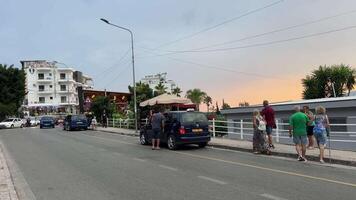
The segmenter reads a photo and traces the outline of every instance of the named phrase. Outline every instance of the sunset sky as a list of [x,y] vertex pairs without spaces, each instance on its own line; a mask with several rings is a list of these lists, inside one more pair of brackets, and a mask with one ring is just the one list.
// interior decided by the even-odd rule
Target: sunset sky
[[[207,92],[213,99],[221,104],[222,99],[234,107],[241,101],[246,101],[252,104],[261,103],[264,98],[273,102],[300,99],[302,90],[301,79],[320,65],[345,64],[356,67],[356,26],[356,1],[352,0],[221,0],[217,1],[209,0],[108,0],[104,1],[84,0],[64,0],[60,1],[44,0],[23,1],[15,0],[2,0],[0,16],[0,63],[20,65],[19,60],[43,59],[62,62],[93,77],[95,88],[119,91],[127,91],[127,85],[132,83],[130,56],[127,52],[130,46],[128,33],[107,25],[98,19],[105,18],[113,23],[132,29],[135,35],[136,73],[137,81],[145,76],[162,72],[168,72],[168,78],[173,80],[185,91],[194,88],[199,88]],[[228,42],[297,25],[298,27],[236,42]],[[230,44],[203,49],[214,51],[206,52],[181,52],[225,42]],[[176,51],[180,53],[166,55]]]

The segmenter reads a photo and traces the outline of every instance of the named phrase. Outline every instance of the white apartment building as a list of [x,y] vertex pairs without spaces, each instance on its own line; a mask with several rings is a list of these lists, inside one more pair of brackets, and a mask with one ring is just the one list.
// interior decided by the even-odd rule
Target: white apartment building
[[78,71],[76,71],[72,68],[60,68],[56,66],[56,62],[50,62],[43,60],[34,60],[32,61],[21,61],[21,63],[26,75],[25,86],[26,95],[23,107],[31,112],[42,113],[77,113],[79,104],[78,91],[78,87],[83,87],[83,89],[92,88],[92,79]]
[[155,87],[161,82],[167,88],[167,92],[173,92],[171,91],[177,87],[176,83],[172,80],[167,80],[167,73],[159,73],[155,75],[150,75],[146,76],[142,79],[141,80],[142,83],[148,84],[153,91],[155,91]]

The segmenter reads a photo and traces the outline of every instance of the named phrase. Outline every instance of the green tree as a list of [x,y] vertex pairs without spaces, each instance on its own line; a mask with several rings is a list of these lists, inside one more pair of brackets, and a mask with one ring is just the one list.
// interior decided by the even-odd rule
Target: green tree
[[[150,85],[141,82],[137,82],[139,83],[136,83],[136,96],[137,102],[138,116],[143,116],[147,115],[148,111],[148,108],[140,108],[139,105],[140,103],[149,99],[153,98],[153,90],[148,86]],[[132,98],[130,99],[129,106],[129,110],[132,112],[130,113],[134,113],[134,106],[133,91],[133,87],[129,86],[128,87]]]
[[186,93],[186,97],[190,99],[194,104],[196,104],[197,109],[199,110],[199,106],[202,102],[207,94],[203,91],[202,91],[199,89],[195,88],[195,89],[188,90]]
[[311,99],[329,97],[334,96],[334,89],[337,98],[338,97],[349,95],[350,91],[354,88],[356,75],[356,70],[347,65],[341,64],[342,65],[323,66],[319,66],[319,68],[311,73],[311,75],[307,75],[306,78],[302,79],[302,83],[304,88],[303,95],[303,99]]
[[108,117],[112,115],[115,110],[115,104],[111,102],[109,98],[104,96],[98,96],[96,97],[95,97],[92,103],[91,109],[94,113],[94,114],[100,122],[101,120],[101,118],[104,113],[105,112]]
[[209,108],[212,102],[212,98],[210,96],[206,95],[203,100],[203,101],[207,106],[207,112],[209,112]]
[[23,70],[16,68],[12,65],[9,66],[0,64],[0,120],[10,115],[16,115],[23,102],[25,94],[25,74]]
[[222,106],[222,110],[231,108],[231,106],[227,103],[224,102]]
[[178,87],[177,87],[172,90],[172,94],[177,96],[179,97],[182,95],[180,95],[182,92],[180,88]]
[[154,89],[155,89],[154,94],[154,96],[158,96],[166,93],[168,92],[166,92],[167,88],[163,83],[161,80],[158,85],[156,85]]

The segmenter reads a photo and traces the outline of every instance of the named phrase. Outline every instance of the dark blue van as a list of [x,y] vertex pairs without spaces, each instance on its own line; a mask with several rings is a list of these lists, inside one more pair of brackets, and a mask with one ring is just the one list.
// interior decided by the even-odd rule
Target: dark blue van
[[[210,140],[209,125],[208,119],[205,114],[201,112],[189,111],[172,111],[164,114],[165,118],[164,128],[164,132],[160,136],[161,142],[166,143],[169,149],[173,150],[177,149],[180,145],[189,144],[196,144],[202,148],[206,146]],[[153,134],[151,124],[145,124],[140,131],[140,143],[144,145],[151,143],[152,138]]]
[[63,126],[63,130],[71,131],[72,130],[87,130],[88,126],[88,124],[87,119],[85,115],[67,115],[64,121]]

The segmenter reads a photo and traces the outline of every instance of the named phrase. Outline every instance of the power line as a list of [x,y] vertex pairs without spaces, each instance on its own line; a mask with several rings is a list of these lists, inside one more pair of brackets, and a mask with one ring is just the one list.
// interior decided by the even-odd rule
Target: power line
[[303,39],[308,38],[315,37],[332,33],[337,32],[343,31],[356,28],[356,25],[352,25],[354,26],[349,26],[338,29],[329,30],[329,31],[322,32],[311,34],[295,37],[290,38],[281,40],[277,40],[269,42],[260,43],[248,45],[234,47],[226,48],[213,49],[205,50],[192,50],[172,51],[166,51],[172,53],[166,54],[161,54],[161,56],[174,54],[177,53],[193,53],[210,52],[229,51],[233,50],[249,48],[253,47],[266,46],[270,45],[275,44]]
[[116,63],[116,64],[110,67],[109,67],[100,73],[97,77],[97,79],[101,79],[101,75],[102,77],[104,74],[104,78],[107,74],[107,73],[115,67],[124,60],[124,59],[128,54],[130,52],[131,48],[129,48],[120,58]]
[[[108,82],[107,83],[104,88],[105,88],[111,84],[112,82],[113,81],[119,78],[125,71],[131,67],[131,64],[128,65],[124,68],[112,79]],[[126,64],[128,64],[127,62]]]
[[[284,80],[282,79],[277,77],[265,75],[260,74],[234,70],[230,68],[225,68],[209,65],[198,63],[191,61],[180,59],[172,57],[167,56],[164,58],[167,58],[174,61],[200,67],[201,68],[206,68],[218,70],[228,72],[236,73],[245,75],[250,76],[258,77],[262,78],[275,79]],[[161,56],[160,55],[147,50],[143,50],[151,54],[153,54],[157,56]]]
[[356,12],[356,10],[350,10],[352,11],[344,12],[339,14],[326,17],[317,19],[318,20],[314,20],[291,26],[289,26],[277,29],[271,31],[249,36],[243,38],[232,40],[225,42],[215,44],[202,47],[193,49],[191,50],[199,50],[213,47],[222,46],[229,44],[231,44],[242,41],[268,35],[293,29],[309,25],[317,23],[328,20],[342,16],[354,13]]
[[161,48],[165,46],[168,46],[175,43],[188,39],[205,32],[209,31],[218,27],[234,21],[242,18],[252,14],[263,10],[273,6],[280,3],[284,1],[285,0],[281,0],[277,1],[259,8],[252,10],[240,15],[227,20],[215,25],[206,28],[194,33],[190,34],[187,35],[177,39],[160,45],[153,49],[155,50]]

